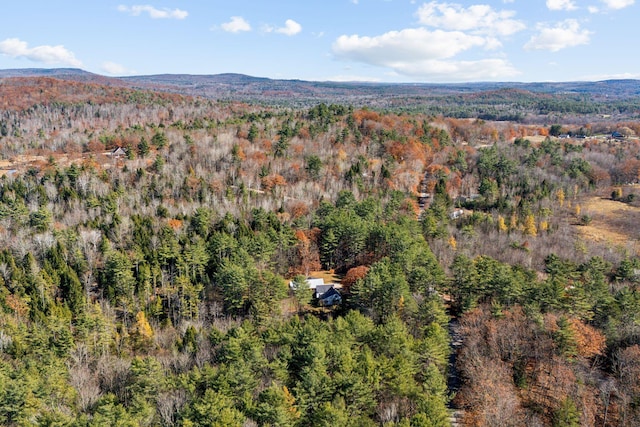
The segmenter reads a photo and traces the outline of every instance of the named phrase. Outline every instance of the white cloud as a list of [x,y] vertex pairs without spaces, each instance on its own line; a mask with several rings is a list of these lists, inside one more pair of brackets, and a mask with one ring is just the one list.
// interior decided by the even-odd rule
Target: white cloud
[[569,11],[576,10],[577,8],[576,4],[571,0],[546,0],[546,5],[549,10],[562,10]]
[[302,26],[294,20],[288,19],[285,22],[285,26],[276,28],[270,25],[262,25],[262,32],[270,33],[274,32],[290,36],[296,35],[302,31]]
[[629,6],[633,5],[635,2],[635,0],[601,0],[608,8],[613,9],[622,9]]
[[349,36],[344,35],[339,37],[334,43],[332,47],[335,54],[340,57],[372,64],[388,66],[397,62],[416,60],[450,58],[463,51],[486,44],[485,38],[478,36],[470,35],[457,31],[448,32],[440,30],[430,31],[423,28],[393,31],[374,37],[353,35]]
[[591,32],[580,28],[580,24],[575,19],[568,19],[558,23],[554,26],[548,26],[544,24],[537,24],[538,34],[534,35],[524,47],[527,50],[548,50],[552,52],[556,52],[563,49],[580,45],[588,44],[590,40]]
[[137,72],[134,70],[130,70],[120,64],[109,61],[106,61],[101,64],[100,70],[108,74],[118,76],[135,74]]
[[251,27],[249,23],[243,17],[237,16],[232,16],[230,21],[221,25],[221,28],[225,31],[233,33],[251,31]]
[[504,36],[513,34],[524,29],[526,24],[513,18],[516,12],[505,10],[497,11],[488,5],[473,5],[466,8],[459,4],[449,3],[440,3],[433,1],[432,2],[423,4],[416,13],[421,24],[437,28],[458,31],[473,31],[480,34],[494,34]]
[[336,40],[332,47],[334,54],[339,58],[389,68],[402,75],[440,81],[492,79],[514,76],[518,73],[507,61],[500,59],[489,59],[474,61],[457,61],[451,60],[455,55],[475,47],[490,47],[492,39],[457,31],[428,30],[423,28],[389,32],[376,37],[363,37],[356,35],[343,35]]
[[48,64],[60,64],[69,65],[75,67],[82,67],[82,62],[75,58],[74,53],[68,50],[62,45],[53,46],[47,45],[43,45],[30,48],[26,42],[16,38],[10,38],[0,42],[0,53],[15,58],[24,58],[36,62],[40,62]]
[[275,32],[290,36],[296,35],[302,31],[302,26],[294,20],[288,19],[285,22],[285,26],[280,28],[275,29]]
[[118,5],[118,11],[128,13],[133,16],[140,16],[143,12],[148,14],[152,19],[177,19],[181,20],[186,18],[188,16],[188,12],[183,10],[177,9],[170,10],[169,8],[158,9],[150,5],[135,5],[130,7],[123,5]]
[[599,12],[599,8],[595,6],[588,6],[587,10],[588,8],[589,13],[594,14]]
[[[332,50],[336,58],[387,68],[398,75],[432,81],[496,80],[515,76],[520,74],[507,59],[486,57],[472,60],[457,58],[460,54],[480,49],[485,51],[500,48],[504,38],[525,29],[527,25],[515,18],[516,12],[508,10],[497,10],[488,5],[477,4],[468,7],[455,3],[432,1],[422,4],[417,10],[416,15],[422,27],[392,31],[376,36],[342,35],[332,44]],[[515,0],[508,0],[504,3],[510,3]]]

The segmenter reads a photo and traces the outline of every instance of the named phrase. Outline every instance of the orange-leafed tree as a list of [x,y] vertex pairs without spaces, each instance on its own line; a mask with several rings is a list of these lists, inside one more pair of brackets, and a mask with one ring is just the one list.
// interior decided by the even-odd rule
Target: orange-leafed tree
[[364,278],[367,274],[369,270],[369,266],[362,265],[360,266],[354,267],[348,270],[341,282],[343,289],[346,293],[350,293],[350,288],[359,280]]
[[261,183],[264,191],[269,191],[273,190],[277,187],[287,186],[287,183],[284,177],[278,174],[274,174],[262,178]]
[[591,326],[575,318],[572,318],[568,321],[573,331],[574,338],[576,345],[576,351],[579,356],[589,358],[603,354],[606,347],[606,337],[600,332]]

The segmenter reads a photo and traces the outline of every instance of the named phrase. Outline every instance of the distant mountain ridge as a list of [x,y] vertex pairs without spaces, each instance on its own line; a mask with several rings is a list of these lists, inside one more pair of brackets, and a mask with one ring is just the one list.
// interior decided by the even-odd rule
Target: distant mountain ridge
[[167,102],[181,96],[291,108],[309,108],[321,103],[347,105],[405,112],[414,112],[458,118],[476,118],[486,120],[546,123],[560,120],[579,123],[606,120],[622,121],[640,118],[640,80],[609,80],[594,82],[480,82],[443,84],[429,83],[388,83],[281,80],[230,73],[211,75],[167,74],[115,77],[108,77],[73,68],[53,69],[22,69],[0,70],[0,93],[13,94],[0,99],[0,106],[25,108],[43,102],[57,101],[64,102],[104,102],[117,99],[121,102],[160,100]]
[[0,69],[0,78],[5,77],[42,77],[79,76],[99,76],[96,74],[92,73],[76,68],[56,68],[52,69],[32,68],[25,68],[23,69]]
[[560,94],[583,94],[596,97],[631,98],[640,96],[640,80],[618,80],[559,82],[482,82],[460,83],[388,83],[285,80],[265,78],[233,73],[209,75],[177,74],[166,74],[114,77],[108,77],[75,68],[56,68],[52,69],[34,68],[0,70],[0,78],[11,77],[38,77],[42,76],[70,80],[103,84],[122,85],[138,88],[167,90],[185,94],[216,98],[235,97],[244,98],[248,96],[271,98],[280,96],[301,97],[322,97],[357,95],[361,96],[376,95],[415,96],[445,94],[465,94],[504,89],[517,89],[537,93]]

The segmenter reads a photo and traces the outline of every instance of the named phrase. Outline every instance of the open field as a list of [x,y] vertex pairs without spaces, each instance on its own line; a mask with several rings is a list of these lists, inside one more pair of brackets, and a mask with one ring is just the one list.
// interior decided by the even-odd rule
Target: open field
[[617,247],[632,247],[636,254],[640,252],[640,212],[640,208],[629,204],[602,197],[592,197],[585,200],[581,206],[581,214],[590,216],[592,221],[587,225],[579,227],[580,234],[587,239],[599,242],[605,242]]
[[[8,159],[0,159],[0,176],[6,175],[12,172],[24,173],[30,169],[34,168],[39,171],[54,165],[61,167],[68,167],[73,164],[80,165],[89,161],[93,166],[97,166],[107,169],[113,166],[117,162],[121,162],[120,158],[112,156],[110,151],[106,152],[92,153],[93,152],[68,154],[52,153],[49,156],[28,154],[14,156]],[[144,161],[148,164],[151,160]]]

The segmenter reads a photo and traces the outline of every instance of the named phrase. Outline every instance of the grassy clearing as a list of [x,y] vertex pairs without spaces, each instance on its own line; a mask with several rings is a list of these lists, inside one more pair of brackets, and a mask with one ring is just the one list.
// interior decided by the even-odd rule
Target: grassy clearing
[[583,201],[581,205],[581,215],[587,215],[591,218],[591,222],[587,225],[579,226],[579,231],[582,237],[589,240],[600,242],[605,242],[613,246],[632,247],[636,253],[640,254],[640,207],[617,201],[606,198],[598,197],[592,197]]

